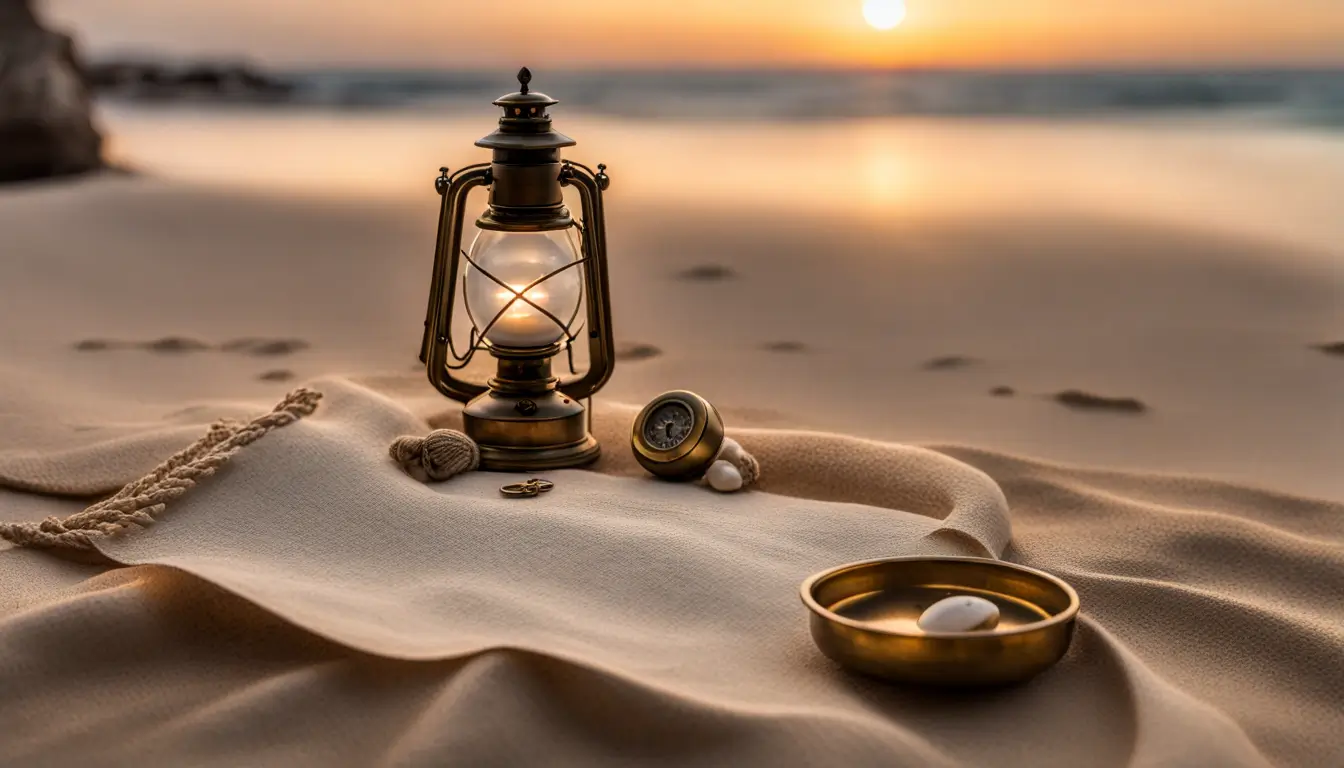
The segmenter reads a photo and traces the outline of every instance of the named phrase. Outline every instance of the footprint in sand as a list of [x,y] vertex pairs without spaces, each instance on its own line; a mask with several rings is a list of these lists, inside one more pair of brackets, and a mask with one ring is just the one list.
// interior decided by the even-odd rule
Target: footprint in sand
[[138,348],[157,353],[177,353],[201,351],[211,349],[210,345],[194,339],[183,337],[164,337],[156,340],[138,342],[103,339],[88,339],[78,342],[75,346],[76,351],[102,351],[118,349]]
[[276,356],[292,354],[306,349],[310,346],[306,341],[299,339],[279,339],[243,338],[226,342],[220,346],[220,350],[225,352],[251,354],[257,356]]
[[615,350],[615,360],[625,362],[631,362],[650,359],[660,356],[663,352],[658,348],[650,344],[628,343],[618,343]]
[[76,343],[74,348],[78,351],[103,351],[116,348],[124,348],[131,345],[124,342],[102,339],[87,339]]
[[1016,390],[1009,386],[1000,385],[995,387],[990,390],[990,395],[996,397],[1011,397],[1016,394]]
[[289,370],[283,369],[277,369],[264,372],[258,376],[258,380],[269,382],[284,382],[292,380],[296,377],[295,373]]
[[975,364],[979,361],[971,357],[959,355],[950,355],[933,358],[925,362],[923,366],[924,370],[950,370],[964,368]]
[[783,341],[768,342],[762,345],[762,349],[768,352],[787,354],[794,354],[808,351],[806,345],[799,341],[787,340]]
[[1146,404],[1136,398],[1117,398],[1102,396],[1078,390],[1066,390],[1053,395],[1054,401],[1071,408],[1085,410],[1106,411],[1119,413],[1138,414],[1148,410]]
[[[76,351],[105,351],[115,349],[140,348],[155,353],[173,354],[214,350],[214,346],[192,338],[171,336],[148,341],[138,342],[103,339],[86,339],[75,344]],[[219,351],[249,354],[259,356],[275,356],[291,354],[309,348],[309,343],[299,339],[272,339],[246,338],[226,342],[218,347]]]
[[1338,342],[1314,345],[1314,348],[1323,353],[1328,355],[1344,357],[1344,341]]
[[679,279],[705,282],[726,280],[737,276],[735,271],[728,267],[722,265],[711,264],[695,266],[677,273]]
[[151,341],[143,342],[136,345],[154,353],[179,353],[203,351],[212,348],[207,344],[198,340],[182,337],[166,337]]

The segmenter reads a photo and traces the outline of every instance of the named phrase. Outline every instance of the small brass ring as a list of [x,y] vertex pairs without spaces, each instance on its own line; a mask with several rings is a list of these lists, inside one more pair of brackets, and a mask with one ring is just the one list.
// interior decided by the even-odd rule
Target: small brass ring
[[504,495],[508,497],[520,498],[537,496],[540,492],[538,487],[530,483],[516,483],[503,486],[499,491]]
[[527,481],[526,485],[535,487],[537,491],[542,493],[551,491],[555,484],[545,479],[534,478]]

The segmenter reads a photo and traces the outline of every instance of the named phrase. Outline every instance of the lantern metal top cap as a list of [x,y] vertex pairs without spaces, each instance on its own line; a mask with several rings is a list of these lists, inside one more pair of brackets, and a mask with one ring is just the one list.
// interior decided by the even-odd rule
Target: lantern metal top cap
[[476,146],[493,149],[514,150],[537,149],[555,149],[576,145],[574,140],[551,129],[551,120],[546,108],[560,103],[543,93],[531,91],[529,85],[533,75],[525,66],[518,74],[521,91],[502,96],[492,103],[502,108],[504,113],[495,132],[477,141]]
[[532,75],[529,69],[525,67],[520,70],[517,76],[520,86],[520,91],[503,96],[493,102],[497,106],[508,108],[518,106],[536,107],[541,108],[555,105],[559,102],[543,93],[530,91],[530,84]]

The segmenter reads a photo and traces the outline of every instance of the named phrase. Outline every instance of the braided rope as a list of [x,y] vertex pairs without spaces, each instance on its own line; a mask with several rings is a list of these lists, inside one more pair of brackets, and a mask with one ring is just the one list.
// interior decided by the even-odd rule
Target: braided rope
[[129,527],[152,525],[168,503],[180,497],[203,479],[211,476],[240,449],[272,431],[313,413],[322,395],[316,391],[300,388],[286,396],[272,411],[245,424],[224,420],[214,423],[205,436],[165,461],[144,477],[128,484],[114,495],[64,519],[50,517],[40,523],[0,523],[0,538],[24,547],[90,550],[94,548],[94,538],[116,535]]
[[461,473],[477,469],[480,463],[480,453],[478,445],[464,433],[453,430],[439,429],[431,432],[423,438],[408,436],[399,437],[389,447],[389,454],[407,473],[421,482],[442,481]]

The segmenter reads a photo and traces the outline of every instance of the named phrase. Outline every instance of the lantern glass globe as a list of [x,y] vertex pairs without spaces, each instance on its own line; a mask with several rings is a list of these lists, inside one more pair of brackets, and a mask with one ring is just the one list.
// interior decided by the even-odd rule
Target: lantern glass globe
[[562,230],[539,232],[509,232],[480,229],[469,251],[470,260],[464,276],[467,306],[473,322],[491,344],[498,347],[521,349],[546,347],[560,340],[565,334],[564,328],[537,308],[545,309],[562,323],[568,323],[577,311],[582,293],[581,265],[556,272],[579,259],[579,247],[573,227]]

